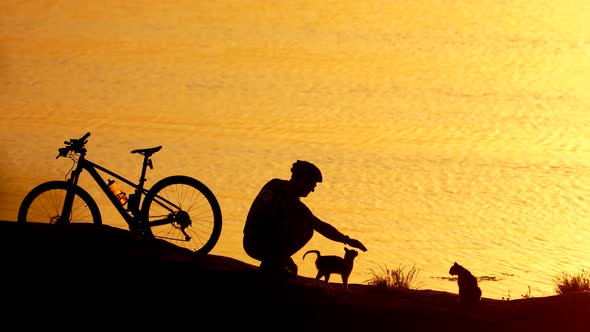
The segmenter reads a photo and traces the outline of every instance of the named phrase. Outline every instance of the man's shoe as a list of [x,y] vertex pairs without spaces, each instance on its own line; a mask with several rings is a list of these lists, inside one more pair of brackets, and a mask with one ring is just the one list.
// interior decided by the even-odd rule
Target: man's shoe
[[[276,276],[293,277],[297,277],[297,272],[291,269],[284,264],[276,261],[262,261],[259,267],[259,270]],[[297,267],[295,264],[295,270]]]

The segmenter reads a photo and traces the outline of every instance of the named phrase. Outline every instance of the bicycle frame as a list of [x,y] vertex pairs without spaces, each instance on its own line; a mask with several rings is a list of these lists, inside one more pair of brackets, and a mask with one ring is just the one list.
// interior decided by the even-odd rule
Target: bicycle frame
[[[75,161],[77,164],[70,177],[66,182],[74,187],[78,186],[78,180],[83,170],[87,171],[98,185],[119,213],[129,225],[130,229],[137,229],[144,225],[144,230],[149,230],[148,219],[142,226],[140,203],[142,198],[148,191],[144,186],[147,167],[153,168],[150,155],[144,155],[144,163],[143,161],[141,176],[137,184],[120,175],[112,171],[85,158],[85,154],[80,154],[79,158]],[[126,209],[120,202],[117,196],[111,192],[107,183],[99,171],[107,174],[121,181],[135,189],[134,193],[130,194]],[[64,206],[62,212],[62,216],[69,216],[71,211],[73,200],[74,190],[68,190]],[[155,220],[150,223],[152,225],[163,225],[171,222],[168,217],[159,220]],[[158,200],[153,201],[166,208],[160,201],[177,208],[174,204],[161,197],[158,196]]]

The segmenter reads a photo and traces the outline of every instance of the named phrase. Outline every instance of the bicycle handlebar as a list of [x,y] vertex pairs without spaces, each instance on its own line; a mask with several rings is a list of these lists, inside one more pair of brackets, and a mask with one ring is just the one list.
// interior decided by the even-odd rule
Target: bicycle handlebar
[[78,139],[71,139],[68,141],[64,141],[65,147],[61,148],[58,149],[58,154],[55,159],[57,159],[60,157],[65,157],[67,156],[69,152],[81,153],[85,152],[85,148],[84,147],[87,142],[87,138],[92,134],[88,132],[80,138]]

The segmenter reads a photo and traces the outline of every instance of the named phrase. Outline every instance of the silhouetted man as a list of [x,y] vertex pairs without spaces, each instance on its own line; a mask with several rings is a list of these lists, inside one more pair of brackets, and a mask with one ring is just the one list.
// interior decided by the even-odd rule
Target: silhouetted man
[[317,218],[305,204],[300,201],[300,197],[305,197],[315,189],[317,183],[322,181],[322,175],[319,169],[311,163],[299,160],[292,165],[290,180],[273,179],[266,183],[254,200],[248,214],[244,228],[243,247],[249,256],[260,261],[260,269],[278,272],[286,272],[296,275],[298,267],[290,257],[306,245],[316,231],[328,239],[366,251],[366,247],[359,241],[348,237],[329,224]]

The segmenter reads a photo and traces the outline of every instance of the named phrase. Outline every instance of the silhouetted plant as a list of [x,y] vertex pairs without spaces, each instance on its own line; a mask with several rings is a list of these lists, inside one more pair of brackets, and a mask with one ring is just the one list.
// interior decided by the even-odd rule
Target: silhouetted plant
[[411,288],[415,278],[418,274],[418,269],[414,266],[406,272],[404,271],[406,267],[400,264],[397,269],[390,269],[385,266],[385,268],[381,267],[381,272],[378,273],[371,269],[372,276],[369,280],[365,281],[368,285],[386,288],[398,288],[409,289]]
[[559,276],[555,278],[556,288],[556,292],[561,295],[572,292],[583,291],[590,291],[590,273],[582,269],[582,271],[578,273],[571,275],[565,272],[564,272]]
[[528,287],[528,292],[524,294],[523,294],[520,296],[524,299],[527,299],[532,298],[531,289],[529,285]]

